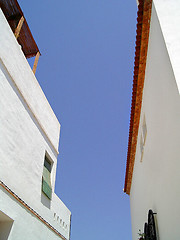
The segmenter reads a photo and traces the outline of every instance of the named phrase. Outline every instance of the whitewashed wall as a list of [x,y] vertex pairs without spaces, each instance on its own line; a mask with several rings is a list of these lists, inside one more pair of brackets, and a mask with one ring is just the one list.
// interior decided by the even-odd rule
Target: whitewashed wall
[[[180,180],[180,172],[179,174],[180,165],[180,102],[177,84],[172,67],[165,42],[162,34],[155,10],[154,5],[152,6],[152,15],[150,33],[150,37],[147,60],[146,73],[143,100],[137,147],[136,152],[136,156],[130,195],[132,222],[132,230],[133,240],[137,240],[139,229],[144,230],[144,224],[147,220],[148,209],[151,209],[158,214],[156,216],[159,236],[158,239],[167,240],[179,240],[180,232],[179,224],[180,220],[180,190],[179,186]],[[143,120],[145,114],[147,129],[147,135],[142,162],[140,162],[141,158],[140,147],[140,138]]]
[[180,62],[180,1],[178,0],[154,0],[154,3],[161,27],[163,35],[166,45],[170,59],[172,63],[172,66],[177,83],[180,94],[180,66],[179,68]]
[[0,187],[0,201],[1,211],[9,216],[12,220],[12,225],[10,229],[7,228],[7,231],[4,231],[4,227],[7,225],[8,227],[8,222],[4,222],[2,227],[0,225],[0,230],[3,227],[3,235],[1,231],[0,238],[2,240],[18,240],[22,239],[31,240],[43,240],[47,239],[58,240],[62,239],[62,238],[49,228],[25,208],[15,200],[4,190]]
[[25,99],[28,103],[29,107],[35,116],[48,138],[51,142],[56,151],[58,151],[58,148],[60,125],[47,100],[42,90],[39,85],[37,80],[32,71],[24,55],[21,50],[21,46],[17,42],[1,10],[0,11],[0,24],[1,29],[0,42],[0,54],[1,60],[6,68],[7,68],[10,75]]
[[[31,69],[1,10],[0,8],[0,97],[0,157],[0,179],[14,192],[51,224],[67,238],[69,237],[70,219],[70,212],[67,208],[54,193],[55,182],[58,150],[60,125],[53,112]],[[53,161],[52,175],[51,173],[53,194],[51,202],[42,194],[41,187],[44,158],[46,150]],[[62,222],[66,228],[62,227],[58,223],[59,218]]]

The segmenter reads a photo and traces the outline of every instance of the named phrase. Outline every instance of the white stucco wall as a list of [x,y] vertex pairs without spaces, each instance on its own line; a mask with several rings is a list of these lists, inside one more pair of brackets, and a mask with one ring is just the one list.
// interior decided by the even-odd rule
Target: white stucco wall
[[47,100],[36,78],[25,57],[22,53],[21,47],[18,43],[6,19],[3,14],[0,8],[0,27],[1,31],[0,38],[0,58],[13,80],[27,102],[29,107],[41,126],[51,143],[54,148],[58,152],[59,139],[60,125]]
[[[130,195],[130,199],[132,220],[132,230],[133,240],[137,240],[139,229],[144,230],[144,224],[147,220],[148,209],[151,209],[158,214],[156,216],[159,236],[158,239],[167,240],[179,240],[180,232],[179,224],[180,220],[180,187],[179,189],[180,176],[179,172],[180,164],[179,158],[180,154],[180,102],[177,84],[167,49],[155,10],[153,4],[152,11],[149,46],[148,51],[145,82],[144,89],[142,108],[135,162]],[[143,116],[145,116],[147,127],[147,134],[142,162],[140,162],[141,158],[140,147],[140,137],[142,130]],[[170,1],[163,1],[164,3]]]
[[[62,238],[49,228],[41,221],[37,218],[30,212],[24,207],[11,197],[11,195],[7,194],[6,190],[0,187],[0,201],[1,211],[9,216],[13,221],[11,229],[6,229],[8,230],[6,236],[8,236],[8,238],[4,238],[6,237],[1,235],[0,239],[5,240],[5,239],[12,240],[18,240],[22,239],[31,240],[42,240],[49,239],[58,240],[62,239]],[[1,220],[0,223],[1,224],[7,225],[7,222],[1,223]]]
[[[7,186],[63,235],[68,239],[70,226],[70,212],[54,192],[57,161],[60,125],[53,112],[30,67],[0,8],[0,97],[0,153],[1,157],[0,162],[0,180],[4,182]],[[42,193],[41,188],[45,152],[47,152],[53,162],[51,177],[52,188],[53,192],[51,201]],[[0,193],[0,200],[2,198]],[[9,204],[5,202],[4,205]]]
[[163,35],[166,45],[171,62],[175,77],[177,82],[178,88],[180,94],[180,66],[179,68],[180,62],[180,26],[180,1],[178,0],[154,0],[154,3],[161,27]]

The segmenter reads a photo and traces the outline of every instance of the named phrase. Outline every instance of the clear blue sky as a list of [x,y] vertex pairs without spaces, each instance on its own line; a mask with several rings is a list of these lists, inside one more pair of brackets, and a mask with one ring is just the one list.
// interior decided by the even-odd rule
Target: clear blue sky
[[57,0],[50,1],[45,0],[34,0],[28,1],[18,0],[42,55],[39,60],[36,76],[55,113],[61,124],[61,130],[56,187],[56,193],[72,212],[72,225],[71,240],[108,240],[113,239],[131,240],[131,227],[129,197],[123,193],[127,150],[132,86],[135,39],[136,13],[137,9],[136,0]]

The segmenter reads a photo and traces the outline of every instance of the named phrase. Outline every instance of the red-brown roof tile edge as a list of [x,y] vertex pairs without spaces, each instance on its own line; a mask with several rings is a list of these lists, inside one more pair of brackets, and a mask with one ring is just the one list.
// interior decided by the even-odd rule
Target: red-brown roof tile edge
[[[127,157],[126,168],[126,172],[124,188],[124,193],[130,194],[131,185],[135,158],[137,141],[139,122],[140,118],[142,98],[143,92],[145,73],[147,53],[148,46],[149,34],[151,14],[152,4],[152,0],[139,0],[138,11],[137,16],[137,22],[135,55],[134,68],[133,86],[132,95],[131,112],[129,132],[128,148]],[[140,66],[140,61],[142,63]]]
[[[11,24],[13,15],[14,16],[18,16],[20,21],[20,17],[24,16],[24,20],[23,25],[21,29],[20,34],[17,40],[22,47],[24,53],[27,59],[28,58],[35,56],[40,51],[36,43],[30,30],[26,20],[19,4],[17,0],[0,0],[0,7],[2,10],[13,32],[15,31],[14,26],[14,24]],[[11,21],[8,20],[10,20],[9,17],[11,18]],[[16,21],[15,19],[12,21]],[[24,36],[28,36],[28,38],[26,37]]]

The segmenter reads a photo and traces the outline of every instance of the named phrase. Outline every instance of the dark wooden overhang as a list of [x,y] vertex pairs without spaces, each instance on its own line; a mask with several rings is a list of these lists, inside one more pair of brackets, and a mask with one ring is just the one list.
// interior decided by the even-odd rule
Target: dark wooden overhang
[[26,20],[22,11],[17,1],[18,0],[0,0],[0,6],[12,30],[15,34],[18,42],[22,47],[22,51],[23,51],[26,57],[26,58],[30,58],[40,54],[38,47],[33,37]]

